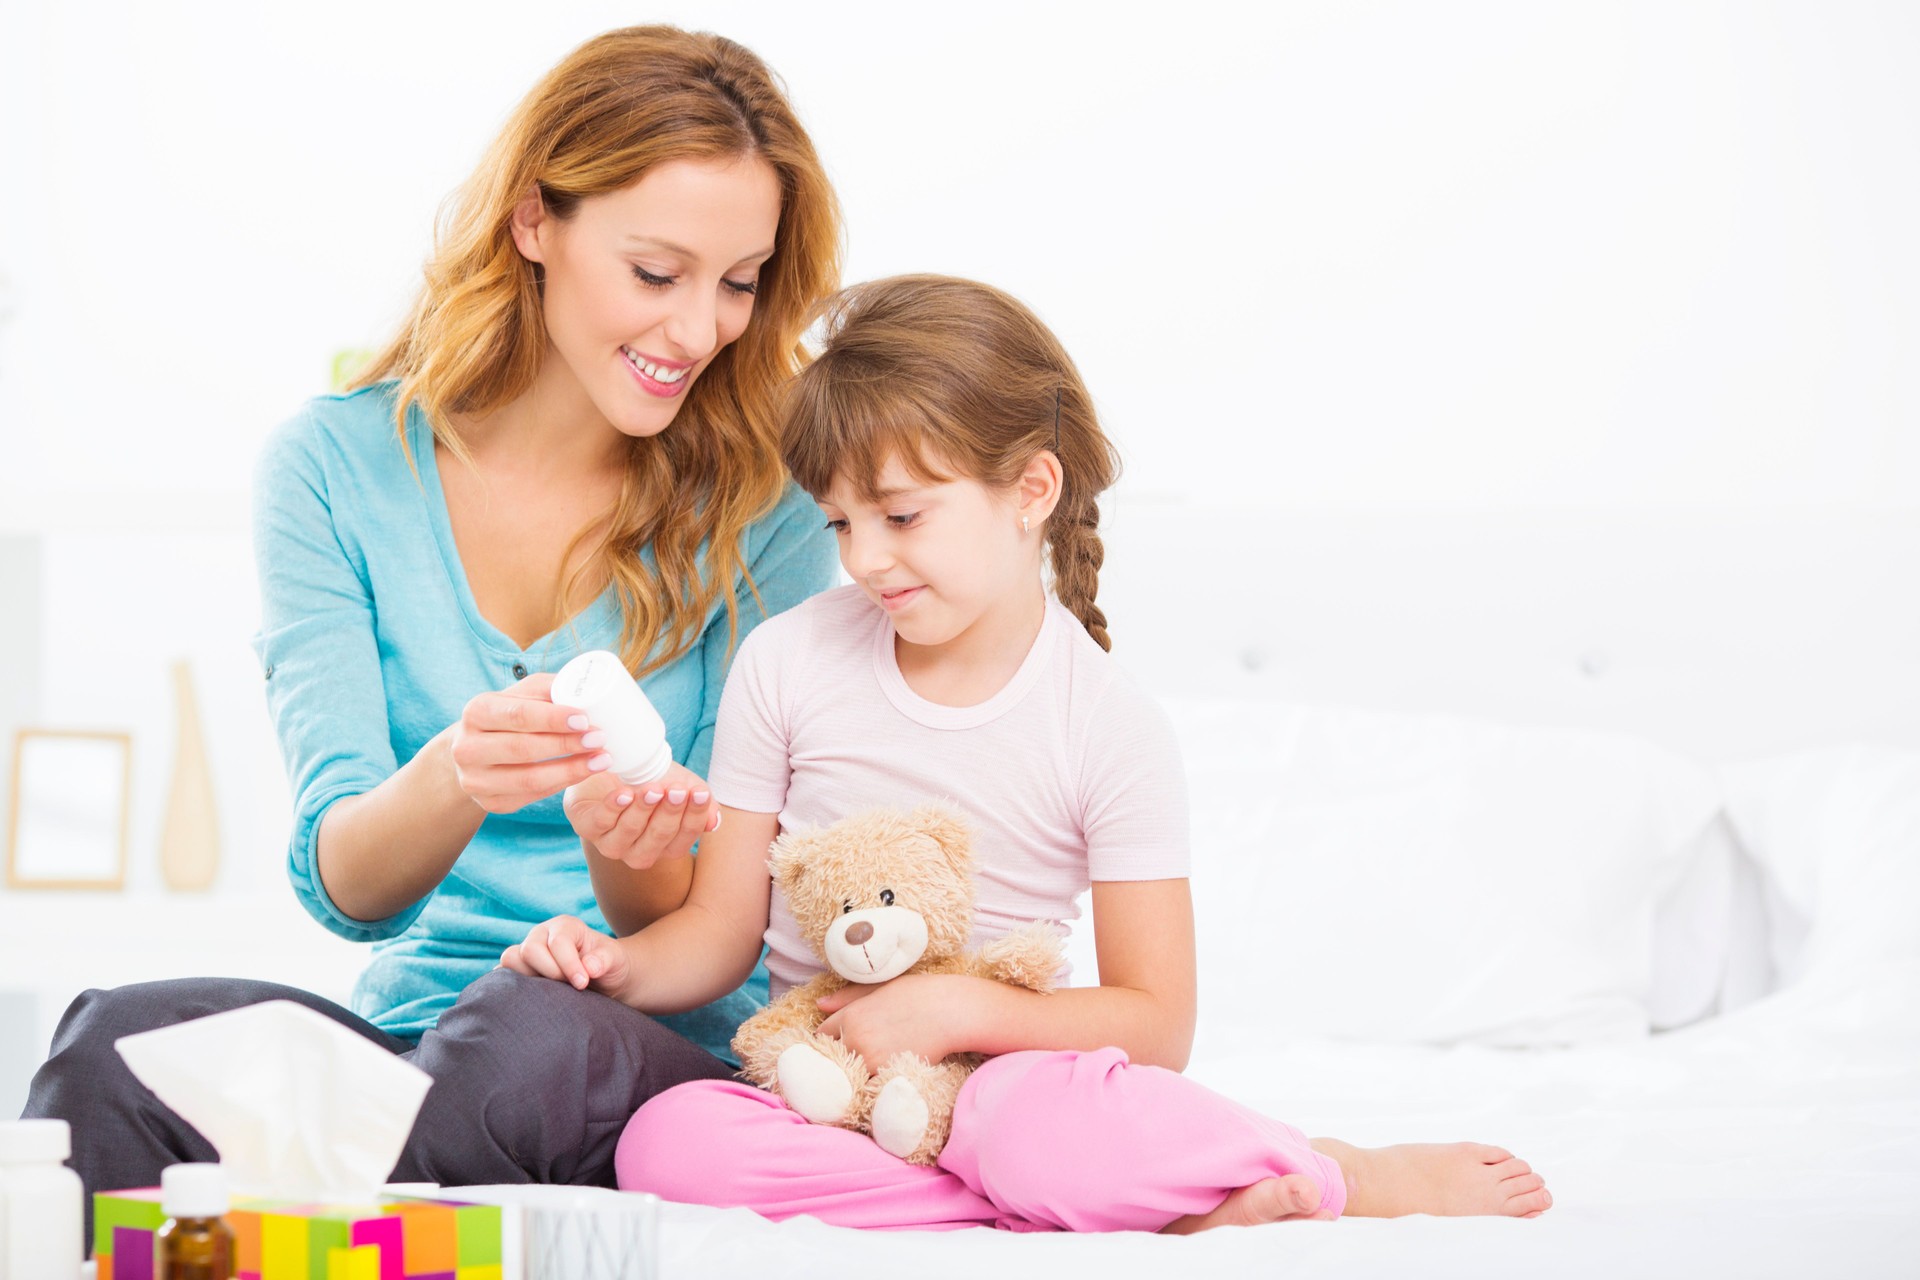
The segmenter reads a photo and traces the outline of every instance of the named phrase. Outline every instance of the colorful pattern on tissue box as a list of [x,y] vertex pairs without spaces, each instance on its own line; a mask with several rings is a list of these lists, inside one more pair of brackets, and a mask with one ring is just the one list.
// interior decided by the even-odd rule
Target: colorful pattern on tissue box
[[[395,1196],[371,1204],[347,1205],[236,1197],[226,1219],[235,1234],[237,1280],[502,1280],[501,1215],[500,1207]],[[94,1195],[94,1246],[98,1280],[154,1280],[154,1234],[166,1220],[158,1187]]]

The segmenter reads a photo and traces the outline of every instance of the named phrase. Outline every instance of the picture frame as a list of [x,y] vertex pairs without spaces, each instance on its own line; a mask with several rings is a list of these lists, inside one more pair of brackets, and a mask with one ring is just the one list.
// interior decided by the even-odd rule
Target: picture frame
[[10,788],[6,883],[9,889],[120,891],[125,886],[131,801],[132,741],[129,733],[35,728],[22,728],[14,732]]

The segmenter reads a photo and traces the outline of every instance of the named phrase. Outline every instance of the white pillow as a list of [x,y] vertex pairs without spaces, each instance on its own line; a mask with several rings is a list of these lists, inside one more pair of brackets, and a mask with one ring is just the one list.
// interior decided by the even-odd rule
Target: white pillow
[[1739,843],[1760,867],[1769,923],[1772,963],[1783,985],[1821,969],[1838,971],[1878,960],[1920,957],[1920,751],[1855,745],[1816,749],[1721,768],[1729,817]]
[[[1193,874],[1201,974],[1200,1043],[1208,1052],[1299,1036],[1521,1047],[1560,1045],[1643,1034],[1648,1030],[1655,906],[1694,866],[1721,803],[1712,773],[1660,747],[1619,734],[1508,727],[1453,718],[1224,700],[1168,701],[1186,757],[1193,807]],[[1709,963],[1705,985],[1687,998],[1705,1009],[1719,971]]]
[[1730,970],[1742,923],[1737,917],[1742,874],[1755,879],[1758,874],[1743,864],[1740,850],[1723,809],[1680,858],[1681,875],[1655,902],[1648,1011],[1652,1029],[1661,1031],[1679,1028],[1726,1009],[1728,992],[1734,980]]

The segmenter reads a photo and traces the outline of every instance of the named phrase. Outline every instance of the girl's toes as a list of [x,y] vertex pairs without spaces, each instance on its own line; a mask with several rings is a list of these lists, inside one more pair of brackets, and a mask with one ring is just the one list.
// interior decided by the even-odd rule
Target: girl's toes
[[1551,1194],[1543,1188],[1508,1199],[1504,1212],[1508,1215],[1527,1217],[1537,1216],[1552,1205]]
[[1317,1209],[1321,1198],[1319,1185],[1306,1175],[1287,1175],[1280,1180],[1284,1188],[1283,1202],[1290,1214],[1307,1213]]
[[1529,1173],[1520,1176],[1503,1180],[1499,1188],[1510,1197],[1540,1190],[1544,1185],[1544,1181],[1539,1174]]
[[1481,1163],[1490,1164],[1497,1164],[1515,1159],[1510,1152],[1502,1148],[1485,1144],[1466,1144],[1473,1148],[1476,1156]]
[[[1317,1210],[1321,1197],[1319,1185],[1309,1175],[1291,1174],[1265,1180],[1237,1193],[1238,1221],[1245,1225],[1255,1225],[1298,1217]],[[1235,1197],[1229,1197],[1229,1204],[1235,1203]]]
[[1326,1218],[1333,1216],[1318,1211],[1321,1195],[1319,1184],[1307,1175],[1292,1174],[1268,1179],[1233,1191],[1210,1212],[1183,1216],[1162,1229],[1165,1233],[1188,1234],[1223,1226],[1252,1226],[1305,1217]]
[[1501,1180],[1532,1173],[1530,1165],[1519,1157],[1512,1157],[1493,1166],[1493,1170]]

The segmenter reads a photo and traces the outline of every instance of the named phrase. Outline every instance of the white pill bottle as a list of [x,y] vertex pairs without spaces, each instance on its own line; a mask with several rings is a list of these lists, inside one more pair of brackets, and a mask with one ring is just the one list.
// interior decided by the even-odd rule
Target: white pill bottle
[[0,1276],[10,1280],[76,1280],[84,1258],[83,1225],[83,1185],[78,1175],[64,1164],[71,1154],[71,1134],[68,1122],[49,1118],[0,1122]]
[[611,756],[610,770],[628,786],[640,787],[661,778],[674,763],[663,720],[620,659],[608,650],[583,652],[560,669],[551,686],[550,699],[556,705],[577,707],[586,715],[592,727],[607,735],[603,750]]

